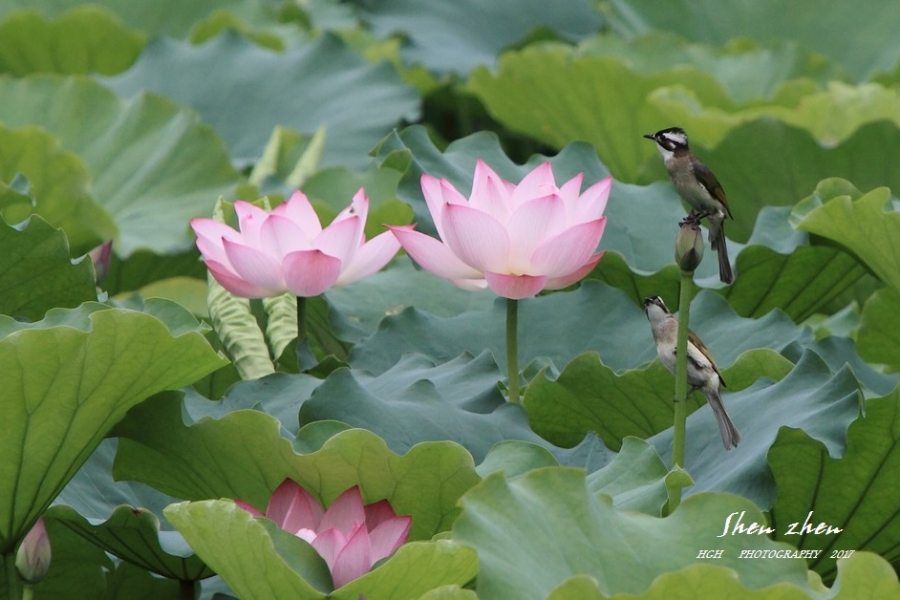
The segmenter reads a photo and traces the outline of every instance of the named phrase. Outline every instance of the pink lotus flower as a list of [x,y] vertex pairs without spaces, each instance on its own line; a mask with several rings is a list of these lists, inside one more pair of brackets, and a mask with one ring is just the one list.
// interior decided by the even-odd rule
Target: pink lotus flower
[[603,215],[611,185],[611,177],[604,179],[580,193],[583,176],[579,175],[557,188],[549,161],[535,168],[517,186],[503,180],[480,159],[476,166],[471,197],[467,200],[447,180],[425,175],[421,178],[422,189],[441,241],[414,230],[414,226],[389,227],[409,255],[425,269],[464,288],[489,288],[499,296],[514,299],[530,297],[545,289],[559,289],[578,281],[590,272],[604,254],[595,252],[607,220]]
[[198,237],[197,245],[211,274],[226,290],[240,297],[255,298],[278,296],[288,291],[300,297],[317,296],[333,286],[340,286],[372,274],[386,265],[400,248],[393,235],[386,231],[366,243],[364,232],[368,211],[368,200],[362,188],[353,197],[352,204],[345,209],[324,230],[306,195],[298,191],[287,201],[269,213],[247,202],[235,201],[234,207],[238,217],[240,232],[214,219],[198,218],[192,220],[191,225]]
[[354,486],[341,494],[325,512],[316,499],[292,480],[286,479],[275,491],[271,497],[264,515],[242,500],[235,500],[237,505],[256,516],[264,516],[274,521],[278,526],[310,543],[326,562],[330,570],[335,588],[340,587],[368,572],[376,562],[389,556],[407,540],[411,524],[411,516],[397,516],[388,501],[384,500],[364,506],[358,487]]

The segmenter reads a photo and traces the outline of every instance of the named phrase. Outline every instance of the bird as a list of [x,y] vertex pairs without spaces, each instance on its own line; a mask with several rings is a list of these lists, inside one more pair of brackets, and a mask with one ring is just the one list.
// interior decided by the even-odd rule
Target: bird
[[724,233],[724,219],[732,217],[724,190],[714,173],[690,151],[687,133],[679,127],[671,127],[652,134],[644,134],[643,137],[655,141],[671,180],[678,194],[692,209],[692,216],[687,218],[700,220],[707,217],[710,245],[718,254],[720,280],[727,284],[733,283],[734,277],[729,261]]
[[[717,422],[725,451],[737,446],[741,439],[739,432],[725,409],[720,393],[720,387],[727,387],[709,351],[697,335],[689,329],[688,344],[687,377],[692,392],[698,390],[703,393],[713,412]],[[678,321],[670,312],[663,301],[659,296],[651,296],[644,299],[643,306],[650,323],[658,355],[664,366],[674,375],[676,360],[676,349],[678,329]]]

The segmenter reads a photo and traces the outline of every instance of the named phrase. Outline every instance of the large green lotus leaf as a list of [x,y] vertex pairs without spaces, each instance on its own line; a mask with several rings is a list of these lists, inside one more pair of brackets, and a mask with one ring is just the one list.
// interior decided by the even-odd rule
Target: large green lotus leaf
[[38,216],[31,216],[23,227],[11,227],[0,219],[0,309],[0,313],[30,320],[40,319],[50,309],[56,307],[74,308],[83,302],[96,300],[96,293],[94,272],[89,259],[73,264],[71,260],[66,236]]
[[754,590],[748,589],[738,578],[736,572],[732,569],[708,563],[696,563],[676,571],[663,574],[656,578],[644,593],[635,595],[615,594],[607,595],[600,591],[596,580],[586,575],[580,575],[569,578],[559,586],[548,596],[548,600],[568,600],[575,597],[581,600],[640,600],[694,600],[698,598],[728,598],[732,600],[810,600],[810,594],[790,583],[781,583]]
[[[598,352],[604,364],[616,372],[636,368],[649,362],[657,355],[644,311],[628,300],[623,292],[598,282],[586,281],[577,290],[552,294],[521,301],[519,307],[519,361],[524,365],[538,358],[546,359],[560,369],[576,356],[588,351]],[[450,318],[438,318],[411,308],[384,320],[375,334],[355,346],[351,354],[351,366],[379,374],[392,367],[405,353],[419,352],[438,362],[446,362],[465,352],[476,354],[488,348],[499,364],[505,365],[505,302],[499,299],[489,310],[469,311]],[[710,291],[698,295],[692,306],[692,327],[705,342],[723,368],[731,365],[742,352],[755,348],[783,349],[793,341],[809,342],[813,339],[809,332],[796,328],[784,314],[773,312],[760,319],[736,319],[720,296]]]
[[25,219],[29,214],[36,213],[52,225],[63,229],[75,253],[83,254],[115,235],[115,226],[110,216],[96,204],[89,192],[90,176],[85,165],[74,153],[61,149],[59,141],[43,130],[33,127],[7,129],[0,126],[0,181],[11,181],[18,175],[25,176],[29,185],[28,193],[34,198],[35,206],[17,204],[2,211],[3,219],[9,223],[17,223]]
[[857,351],[854,339],[832,335],[810,344],[793,343],[786,348],[783,353],[785,357],[794,362],[799,361],[804,351],[811,350],[824,360],[832,371],[837,372],[845,366],[849,367],[860,385],[861,391],[864,397],[879,397],[890,393],[900,382],[900,373],[884,373],[865,362]]
[[34,73],[49,72],[64,74],[85,74],[94,73],[110,75],[124,71],[139,55],[145,43],[144,35],[128,31],[114,15],[107,10],[94,6],[80,6],[72,9],[57,19],[49,19],[41,12],[29,10],[9,14],[0,24],[0,71],[19,77]]
[[[414,120],[418,113],[418,98],[412,88],[405,85],[389,63],[370,64],[333,35],[327,34],[310,43],[278,53],[263,49],[230,31],[200,46],[163,38],[151,41],[131,70],[107,81],[107,85],[125,97],[143,90],[152,90],[194,108],[224,139],[233,158],[240,164],[252,162],[261,157],[271,132],[277,124],[309,134],[323,127],[327,131],[321,165],[365,166],[369,149],[403,119]],[[222,81],[228,81],[231,92],[223,92]]]
[[545,448],[537,444],[516,440],[505,440],[494,445],[488,452],[484,459],[476,469],[479,475],[484,478],[493,473],[503,472],[506,477],[513,477],[537,468],[559,465],[557,459]]
[[[566,365],[557,379],[552,380],[542,373],[527,386],[523,403],[534,431],[553,443],[567,448],[579,443],[588,431],[597,432],[609,448],[616,451],[629,436],[647,438],[672,426],[674,415],[674,380],[659,361],[654,361],[649,368],[617,374],[598,360],[596,353],[590,352],[579,356]],[[731,367],[722,373],[730,392],[740,391],[761,377],[779,381],[794,366],[791,362],[773,350],[759,348],[744,352]],[[688,398],[688,415],[704,405],[702,394],[697,393]]]
[[[895,542],[900,536],[900,516],[897,512],[896,488],[900,467],[900,390],[895,390],[891,395],[866,401],[866,414],[852,423],[848,429],[846,450],[840,458],[834,458],[825,445],[802,430],[783,427],[769,452],[768,461],[777,485],[777,499],[769,516],[777,538],[803,549],[823,550],[817,558],[809,560],[810,567],[820,573],[826,581],[834,578],[836,565],[832,553],[836,550],[868,550],[879,554],[893,564],[900,562],[900,550]],[[820,522],[843,531],[829,531],[827,526],[815,531]]]
[[666,114],[647,102],[647,96],[658,87],[678,84],[686,86],[701,95],[703,104],[728,104],[730,100],[721,84],[711,75],[688,67],[648,74],[636,73],[622,59],[610,56],[575,56],[571,48],[560,46],[529,46],[522,50],[501,55],[496,73],[482,66],[474,69],[465,88],[483,102],[490,114],[508,128],[535,138],[555,148],[561,148],[572,141],[583,140],[592,143],[603,162],[617,179],[633,182],[648,179],[645,164],[650,157],[658,154],[653,144],[640,136],[671,125]]
[[0,318],[0,369],[3,373],[6,391],[0,399],[8,433],[0,441],[0,450],[6,458],[0,467],[0,550],[8,553],[74,474],[117,421],[121,419],[129,409],[158,391],[185,386],[223,364],[199,332],[185,332],[175,338],[158,318],[134,311],[113,309],[97,304],[86,304],[75,310],[52,309],[44,320],[30,326],[6,317]]
[[670,471],[663,463],[654,447],[644,441],[634,437],[629,437],[624,440],[620,451],[610,463],[587,477],[587,485],[589,490],[597,494],[604,494],[612,499],[614,507],[620,510],[633,510],[656,516],[661,516],[662,510],[669,499],[668,483],[670,477],[680,479],[682,486],[690,485],[691,481],[684,472]]
[[[892,200],[890,190],[882,187],[874,190],[855,200],[846,195],[834,197],[821,206],[812,210],[798,223],[797,228],[826,238],[849,250],[879,278],[896,292],[900,293],[900,246],[896,243],[900,236],[900,210],[896,202]],[[900,182],[896,182],[893,189],[900,189]]]
[[231,165],[221,141],[211,129],[200,122],[196,114],[156,95],[141,94],[129,100],[122,100],[93,80],[81,77],[64,78],[45,75],[16,80],[0,76],[0,121],[11,127],[36,125],[44,128],[60,139],[63,148],[76,152],[86,163],[93,178],[92,196],[113,218],[118,229],[113,249],[119,256],[127,257],[142,247],[159,254],[176,253],[185,250],[194,243],[186,223],[191,217],[208,215],[215,198],[221,195],[231,196],[240,177]]
[[802,81],[784,85],[771,103],[738,106],[719,104],[707,104],[700,100],[694,92],[682,86],[674,86],[655,90],[648,99],[649,103],[665,113],[670,119],[695,134],[693,139],[711,147],[718,145],[731,129],[741,124],[768,116],[810,133],[817,142],[830,147],[844,141],[863,125],[886,120],[900,127],[900,92],[875,84],[852,86],[832,80],[823,91],[803,89]]
[[[821,358],[812,351],[806,351],[789,374],[776,383],[763,380],[740,392],[722,396],[730,415],[742,435],[741,445],[729,451],[724,451],[713,413],[707,406],[697,410],[687,419],[684,467],[696,483],[686,492],[725,491],[749,498],[762,508],[769,508],[775,500],[776,489],[766,459],[767,453],[782,426],[801,428],[823,443],[834,456],[844,452],[847,428],[859,413],[859,384],[847,366],[834,374]],[[669,428],[649,439],[668,465],[671,461],[673,429]]]
[[779,40],[763,45],[747,38],[730,40],[725,46],[719,48],[704,44],[689,43],[682,37],[665,29],[647,32],[637,37],[625,38],[611,34],[600,35],[587,39],[578,46],[582,53],[593,56],[617,56],[625,59],[632,68],[644,74],[671,70],[679,67],[690,66],[712,74],[723,84],[736,104],[744,104],[754,100],[772,99],[783,83],[799,78],[812,79],[820,85],[839,79],[849,79],[849,74],[836,64],[796,43]]
[[470,454],[453,442],[431,442],[419,444],[402,456],[393,453],[377,435],[361,429],[346,430],[329,437],[317,450],[299,455],[289,440],[280,435],[280,424],[275,418],[258,411],[240,410],[226,414],[220,419],[204,418],[189,426],[182,421],[181,402],[177,395],[167,395],[134,409],[116,430],[120,444],[113,471],[115,478],[140,481],[172,496],[193,500],[227,497],[243,499],[263,510],[274,489],[286,478],[291,478],[327,505],[350,486],[358,485],[367,503],[387,498],[398,513],[413,515],[411,540],[428,539],[437,532],[447,529],[458,512],[455,504],[461,494],[479,480]]
[[350,286],[332,288],[325,293],[328,303],[340,318],[332,320],[337,332],[344,340],[358,342],[375,332],[380,322],[386,317],[397,313],[411,306],[439,317],[448,317],[470,310],[487,310],[496,298],[491,292],[463,290],[445,280],[413,267],[410,261],[400,259],[394,261],[385,269]]
[[499,0],[486,5],[476,0],[435,4],[426,0],[385,0],[365,5],[364,16],[375,34],[381,37],[399,33],[404,36],[405,44],[401,49],[401,56],[408,62],[422,64],[433,72],[466,75],[475,65],[493,65],[500,51],[524,39],[536,29],[551,29],[567,39],[578,39],[597,31],[602,23],[600,15],[588,0],[581,0],[555,5],[537,0]]
[[107,439],[102,442],[57,498],[45,515],[45,519],[53,519],[72,531],[125,561],[168,578],[185,581],[194,581],[212,576],[213,572],[194,554],[183,539],[162,517],[164,507],[177,500],[141,484],[132,482],[115,482],[112,478],[112,466],[117,444],[115,440]]
[[860,279],[866,272],[854,257],[843,251],[830,246],[811,243],[808,234],[794,229],[790,223],[791,209],[787,207],[763,207],[757,216],[752,235],[735,260],[737,275],[733,284],[718,290],[728,301],[733,310],[742,316],[759,317],[777,308],[784,312],[797,322],[802,322],[842,293]]
[[100,286],[114,296],[138,290],[154,282],[174,277],[189,277],[199,280],[205,285],[208,272],[200,257],[199,251],[194,247],[186,252],[174,255],[160,256],[148,250],[137,251],[125,259],[114,255],[106,275]]
[[[266,521],[258,520],[229,500],[209,500],[175,504],[166,509],[166,514],[204,558],[213,566],[239,597],[302,598],[323,598],[333,589],[326,564],[307,543]],[[403,545],[395,554],[377,568],[327,596],[338,599],[355,599],[362,596],[374,598],[415,598],[431,589],[445,585],[462,585],[472,579],[477,571],[477,559],[473,550],[446,540],[434,542],[415,542]]]
[[885,364],[895,371],[900,370],[900,340],[896,334],[900,329],[900,294],[889,288],[880,289],[868,299],[862,310],[857,338],[860,356],[870,362]]
[[241,598],[276,598],[325,599],[331,583],[327,565],[311,546],[299,538],[280,529],[272,521],[258,520],[231,500],[208,500],[196,502],[183,502],[171,505],[165,511],[165,515],[185,537],[198,554],[214,568]]
[[533,471],[511,480],[493,474],[463,496],[463,513],[453,526],[453,538],[473,547],[480,557],[477,591],[480,598],[544,598],[569,577],[582,574],[594,578],[602,592],[638,594],[646,590],[657,576],[697,563],[697,548],[716,548],[724,551],[717,565],[734,569],[745,586],[756,589],[783,582],[808,590],[807,571],[803,560],[750,561],[737,558],[743,549],[780,550],[791,547],[758,535],[717,539],[727,515],[745,510],[745,521],[765,522],[762,512],[748,500],[725,494],[704,493],[689,497],[666,519],[615,509],[609,499],[599,498],[588,488],[582,471],[553,467]]
[[613,0],[612,26],[614,31],[624,35],[636,35],[654,29],[677,33],[692,41],[721,45],[736,37],[747,37],[763,42],[782,40],[793,40],[832,59],[846,67],[856,79],[863,80],[876,71],[886,71],[895,67],[900,56],[900,44],[890,20],[872,16],[887,14],[893,4],[883,1],[864,11],[859,10],[859,5],[849,0],[840,0],[830,3],[826,11],[814,0],[801,0],[791,5],[790,10],[776,0],[764,0],[754,3],[703,1],[631,0]]
[[520,407],[506,402],[498,388],[501,373],[489,353],[483,352],[475,359],[465,355],[436,366],[433,359],[417,354],[406,354],[395,366],[375,378],[364,371],[339,370],[332,373],[300,408],[300,422],[335,420],[372,431],[381,436],[393,451],[403,453],[422,441],[451,440],[465,447],[472,455],[476,463],[480,463],[494,444],[504,440],[522,440],[547,446],[545,442],[530,429],[527,415]]
[[[154,3],[132,2],[128,0],[94,0],[91,4],[100,6],[114,13],[130,28],[142,31],[152,36],[163,35],[178,37],[187,37],[196,24],[210,16],[216,11],[227,11],[255,24],[270,24],[275,18],[273,4],[264,0],[194,0],[190,2],[182,2],[178,0],[160,0]],[[52,16],[59,16],[74,8],[84,4],[83,0],[8,0],[0,5],[0,18],[5,18],[8,14],[20,9],[38,10],[42,13]]]

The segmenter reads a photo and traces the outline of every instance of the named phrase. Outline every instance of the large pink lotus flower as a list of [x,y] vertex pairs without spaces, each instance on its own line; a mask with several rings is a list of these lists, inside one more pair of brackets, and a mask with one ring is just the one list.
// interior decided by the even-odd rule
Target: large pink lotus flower
[[269,213],[247,202],[235,201],[234,206],[239,222],[240,232],[214,219],[198,218],[192,220],[191,225],[198,237],[197,245],[212,276],[230,293],[247,298],[257,298],[278,296],[288,291],[300,297],[317,296],[333,286],[340,286],[372,274],[386,265],[400,248],[394,236],[387,231],[366,242],[364,233],[369,203],[362,188],[353,198],[351,205],[344,209],[324,230],[306,195],[298,191],[287,201]]
[[607,220],[603,215],[611,185],[611,178],[607,177],[581,193],[582,173],[557,188],[550,163],[544,163],[533,170],[517,185],[503,181],[485,162],[477,160],[471,196],[467,201],[448,180],[425,175],[421,179],[422,189],[441,241],[414,230],[414,226],[389,227],[409,255],[425,269],[462,287],[471,289],[488,287],[501,297],[519,299],[532,296],[544,289],[559,289],[578,281],[590,272],[604,254],[595,252]]
[[264,516],[274,521],[278,526],[310,543],[326,562],[330,570],[335,588],[340,587],[368,572],[376,562],[389,556],[407,540],[411,524],[411,516],[397,516],[387,499],[364,506],[359,489],[356,485],[342,493],[325,512],[317,500],[292,480],[287,479],[273,492],[264,515],[244,501],[236,500],[237,505],[256,516]]

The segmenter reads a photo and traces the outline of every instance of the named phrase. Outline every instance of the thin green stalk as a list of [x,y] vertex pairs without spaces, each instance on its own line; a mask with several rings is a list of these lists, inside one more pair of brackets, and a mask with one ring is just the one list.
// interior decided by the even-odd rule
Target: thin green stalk
[[[687,350],[691,293],[693,282],[693,273],[688,271],[681,271],[678,322],[679,326],[676,350],[674,425],[673,452],[673,467],[684,468],[685,438],[687,411],[686,401],[688,389],[687,372]],[[669,503],[669,513],[673,512],[679,505],[681,501],[681,487],[674,487]]]
[[508,386],[509,402],[519,403],[519,383],[518,352],[517,338],[518,301],[514,299],[507,299],[506,308],[507,308],[506,321],[506,348],[508,367],[508,376],[509,382]]
[[302,372],[306,371],[316,366],[317,362],[309,344],[306,320],[306,298],[297,296],[297,333],[296,352],[299,370]]
[[180,600],[194,600],[196,597],[196,581],[182,580],[179,583],[179,596]]
[[5,589],[0,589],[0,597],[7,597],[13,599],[18,598],[22,598],[24,594],[24,585],[18,574],[18,572],[15,566],[16,555],[15,551],[2,555],[3,566],[3,570],[5,577]]

